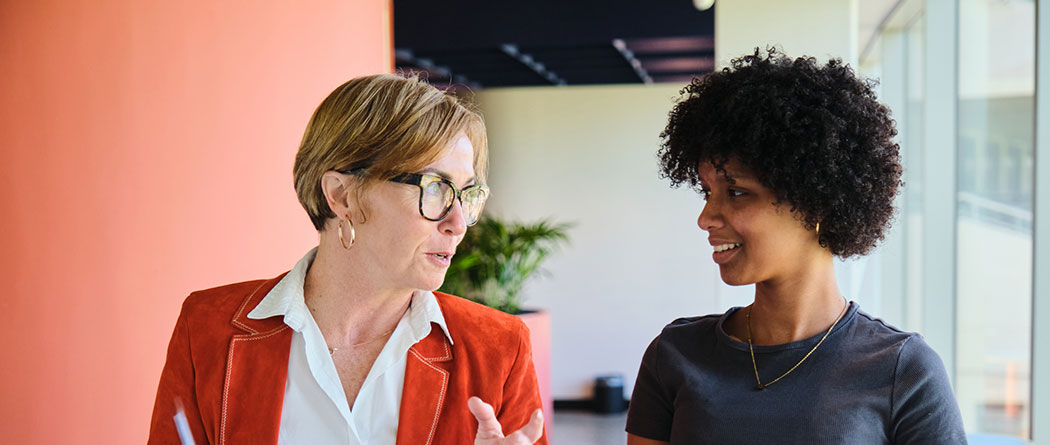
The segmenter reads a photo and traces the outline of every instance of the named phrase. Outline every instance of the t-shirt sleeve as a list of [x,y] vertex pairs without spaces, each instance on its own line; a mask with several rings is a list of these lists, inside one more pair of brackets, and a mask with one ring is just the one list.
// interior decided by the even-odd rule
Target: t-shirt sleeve
[[966,443],[966,438],[958,405],[953,393],[944,365],[937,353],[917,334],[905,340],[900,349],[895,374],[891,404],[893,424],[893,444],[951,444]]
[[668,391],[660,381],[659,368],[659,356],[660,338],[658,335],[647,348],[642,360],[631,398],[626,425],[626,432],[650,439],[661,441],[669,441],[674,411],[672,401]]

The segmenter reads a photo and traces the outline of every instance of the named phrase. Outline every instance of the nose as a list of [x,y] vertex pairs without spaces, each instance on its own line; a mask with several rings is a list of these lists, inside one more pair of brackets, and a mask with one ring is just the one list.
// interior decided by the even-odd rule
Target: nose
[[719,206],[713,199],[709,198],[705,203],[703,208],[697,219],[697,224],[700,229],[709,232],[720,227],[723,223],[722,216]]
[[445,218],[440,221],[439,230],[450,235],[460,237],[464,235],[467,229],[466,220],[462,207],[462,205],[459,199],[455,199],[451,208]]

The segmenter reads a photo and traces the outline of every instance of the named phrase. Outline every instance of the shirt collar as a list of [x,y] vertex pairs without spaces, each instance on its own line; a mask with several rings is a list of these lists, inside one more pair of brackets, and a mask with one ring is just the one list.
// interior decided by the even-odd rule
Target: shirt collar
[[432,291],[417,290],[413,292],[412,301],[409,310],[410,323],[413,328],[413,333],[417,342],[425,338],[430,334],[430,324],[437,324],[442,330],[451,345],[454,343],[439,305],[435,296]]
[[[316,255],[317,247],[314,247],[299,260],[294,267],[260,302],[246,317],[253,319],[263,319],[276,316],[283,316],[285,324],[300,333],[304,326],[305,317],[312,317],[305,303],[304,288],[306,274]],[[442,330],[449,342],[454,344],[439,304],[432,291],[416,290],[413,294],[407,317],[415,340],[419,341],[429,335],[431,322],[437,324]]]

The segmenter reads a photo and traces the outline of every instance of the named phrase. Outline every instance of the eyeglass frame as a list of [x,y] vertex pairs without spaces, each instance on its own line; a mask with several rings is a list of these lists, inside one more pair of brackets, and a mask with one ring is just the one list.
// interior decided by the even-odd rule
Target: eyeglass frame
[[[403,173],[387,179],[387,181],[397,183],[416,186],[420,189],[418,204],[418,209],[421,216],[426,220],[436,222],[441,221],[446,218],[457,200],[463,207],[462,194],[469,189],[478,189],[483,190],[486,202],[491,193],[489,187],[483,184],[476,184],[459,189],[451,180],[442,176],[433,174],[407,173]],[[438,218],[431,218],[426,216],[423,209],[423,202],[425,191],[422,181],[424,177],[429,177],[446,184],[453,190],[453,199]],[[359,168],[351,170],[335,170],[341,173],[356,176],[362,176],[365,168]],[[480,219],[480,213],[478,219],[471,223],[467,224],[468,227],[476,224]]]

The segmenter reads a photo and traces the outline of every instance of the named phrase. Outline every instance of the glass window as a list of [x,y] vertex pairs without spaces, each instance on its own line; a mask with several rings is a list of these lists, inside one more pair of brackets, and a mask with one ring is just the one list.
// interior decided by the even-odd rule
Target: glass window
[[902,129],[900,134],[902,162],[905,168],[903,179],[906,185],[903,190],[903,203],[901,211],[905,241],[904,259],[905,263],[904,282],[905,307],[902,328],[913,331],[922,332],[923,252],[922,232],[923,228],[923,174],[925,153],[923,149],[925,105],[925,16],[921,8],[915,17],[908,19],[904,33],[904,57],[906,82]]
[[1032,255],[1032,210],[1034,130],[1035,8],[1033,0],[962,0],[959,5],[957,193],[956,350],[956,392],[968,431],[1030,438]]

